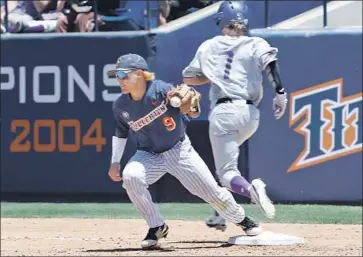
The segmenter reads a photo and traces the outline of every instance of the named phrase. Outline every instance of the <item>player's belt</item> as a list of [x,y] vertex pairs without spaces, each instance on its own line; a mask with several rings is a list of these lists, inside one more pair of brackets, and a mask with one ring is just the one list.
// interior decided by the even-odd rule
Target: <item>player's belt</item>
[[[145,147],[140,147],[136,149],[139,150],[151,153],[158,154],[163,153],[171,149],[171,148],[165,150],[165,149],[161,151],[152,151],[152,149]],[[172,146],[173,147],[179,143],[184,141],[185,139],[185,134],[181,136],[177,143]]]
[[[232,99],[228,97],[226,97],[218,99],[216,104],[225,103],[229,102],[232,103],[233,101]],[[254,103],[250,100],[246,100],[246,104],[254,105],[252,104]],[[242,100],[237,100],[240,101]]]

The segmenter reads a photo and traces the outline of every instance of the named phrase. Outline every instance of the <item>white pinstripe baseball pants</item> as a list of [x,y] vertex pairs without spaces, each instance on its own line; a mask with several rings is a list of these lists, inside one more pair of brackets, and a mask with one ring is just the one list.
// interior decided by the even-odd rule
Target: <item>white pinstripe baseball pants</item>
[[148,186],[156,182],[167,172],[179,180],[186,189],[191,193],[211,204],[214,209],[223,217],[228,221],[235,223],[241,222],[244,218],[244,210],[235,200],[230,192],[225,188],[219,186],[205,163],[192,146],[188,137],[186,136],[184,141],[177,144],[169,151],[159,154],[154,154],[143,151],[137,151],[128,163],[123,171],[123,187],[125,188],[130,199],[137,209],[142,215],[150,228],[161,226],[164,222],[151,197]]

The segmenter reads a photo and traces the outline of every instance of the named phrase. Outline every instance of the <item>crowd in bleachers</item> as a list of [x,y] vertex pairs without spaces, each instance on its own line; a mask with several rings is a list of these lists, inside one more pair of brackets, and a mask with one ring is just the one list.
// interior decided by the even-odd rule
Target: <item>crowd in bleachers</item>
[[107,31],[144,30],[161,26],[171,21],[212,4],[217,0],[169,0],[151,1],[131,0],[127,1],[123,0],[24,0],[0,0],[1,6],[1,33],[24,33],[55,32],[59,33],[80,32]]

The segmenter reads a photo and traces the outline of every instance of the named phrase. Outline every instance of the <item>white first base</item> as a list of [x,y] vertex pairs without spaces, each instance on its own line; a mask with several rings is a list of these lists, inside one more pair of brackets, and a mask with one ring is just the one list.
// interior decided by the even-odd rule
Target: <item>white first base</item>
[[293,236],[277,233],[272,232],[268,231],[263,231],[260,235],[256,236],[245,236],[247,235],[230,237],[228,241],[228,244],[239,245],[285,245],[300,244],[304,243],[304,238]]

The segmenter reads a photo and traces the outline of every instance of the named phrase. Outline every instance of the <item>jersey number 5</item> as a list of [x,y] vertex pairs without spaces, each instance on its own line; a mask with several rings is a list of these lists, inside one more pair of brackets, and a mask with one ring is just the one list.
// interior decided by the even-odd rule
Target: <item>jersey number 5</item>
[[170,131],[174,130],[176,126],[175,122],[173,118],[169,116],[167,116],[163,118],[162,121],[162,122],[168,131]]
[[234,55],[235,54],[231,51],[227,51],[227,53],[226,53],[228,57],[227,60],[227,62],[225,66],[224,73],[224,79],[229,79],[231,69]]

